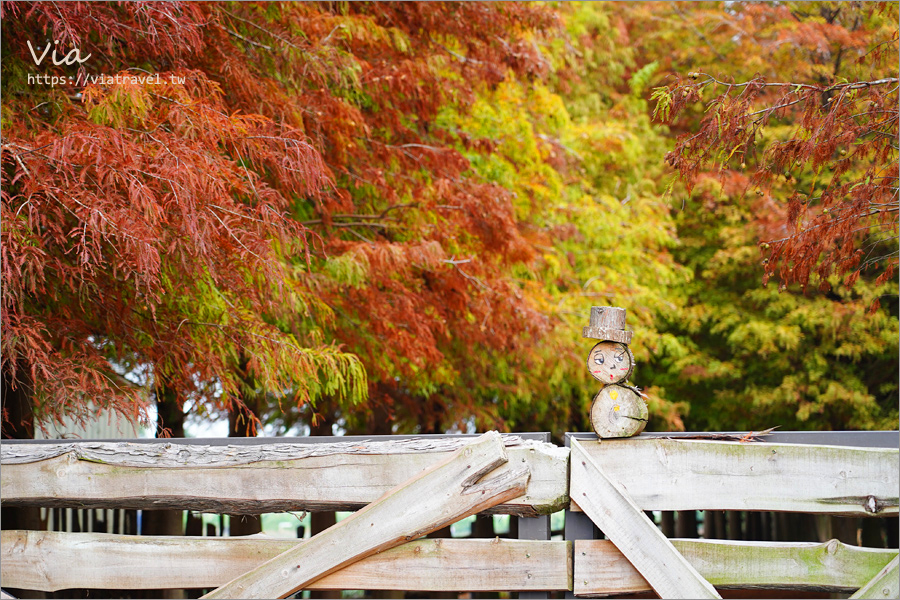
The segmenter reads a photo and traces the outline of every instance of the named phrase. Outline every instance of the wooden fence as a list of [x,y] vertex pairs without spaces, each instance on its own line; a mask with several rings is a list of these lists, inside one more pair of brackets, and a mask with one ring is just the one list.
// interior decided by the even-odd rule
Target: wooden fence
[[[547,434],[397,437],[218,440],[31,442],[2,443],[1,505],[105,509],[183,509],[236,514],[312,510],[355,510],[351,516],[306,541],[253,536],[224,538],[143,536],[6,529],[0,533],[0,583],[5,588],[32,590],[206,588],[208,597],[285,597],[301,589],[321,590],[498,591],[519,592],[521,597],[559,596],[598,597],[653,590],[663,598],[716,597],[723,588],[761,588],[855,593],[854,597],[895,598],[900,592],[897,549],[867,548],[833,540],[823,543],[669,539],[645,511],[772,511],[872,518],[898,515],[900,455],[896,432],[819,434],[781,433],[761,442],[722,441],[696,436],[645,434],[629,439],[599,441],[593,434],[566,434],[566,448],[549,444]],[[519,539],[432,539],[423,535],[477,512],[517,516]],[[566,509],[565,539],[550,539],[549,514]]]

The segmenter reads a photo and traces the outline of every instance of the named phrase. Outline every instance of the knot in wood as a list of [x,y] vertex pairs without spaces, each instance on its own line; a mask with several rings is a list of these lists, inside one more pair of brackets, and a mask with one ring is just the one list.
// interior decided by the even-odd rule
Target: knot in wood
[[869,513],[873,514],[877,514],[881,509],[878,502],[877,498],[871,495],[866,498],[864,506],[865,510]]

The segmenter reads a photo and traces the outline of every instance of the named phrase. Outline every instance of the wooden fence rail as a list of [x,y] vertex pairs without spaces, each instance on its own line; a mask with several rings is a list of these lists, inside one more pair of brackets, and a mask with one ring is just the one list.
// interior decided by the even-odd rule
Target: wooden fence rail
[[[0,578],[5,588],[53,591],[77,588],[122,589],[220,588],[209,596],[283,596],[298,588],[323,590],[510,591],[530,596],[549,591],[589,598],[654,590],[663,597],[714,597],[723,588],[789,589],[857,593],[857,597],[882,597],[900,588],[896,549],[864,548],[838,542],[812,543],[666,539],[643,511],[702,510],[780,511],[863,517],[897,516],[900,491],[900,451],[895,448],[792,443],[783,433],[776,443],[714,441],[647,434],[627,439],[598,441],[594,435],[572,434],[565,449],[533,439],[493,433],[475,437],[349,440],[321,444],[261,441],[215,444],[190,442],[101,442],[17,443],[0,445],[0,498],[3,506],[158,509],[169,508],[251,514],[291,510],[361,510],[344,523],[305,541],[256,536],[227,538],[146,536],[6,530],[0,532]],[[418,536],[472,511],[518,515],[523,523],[542,521],[540,540],[490,539],[425,539]],[[566,507],[566,540],[551,541],[546,515]],[[597,525],[611,540],[588,540]],[[491,448],[478,464],[472,448]]]
[[[45,444],[3,444],[0,480],[5,506],[35,505],[53,507],[158,509],[169,508],[241,514],[307,510],[317,511],[357,510],[424,469],[444,459],[472,439],[447,438],[310,444],[282,444],[217,446],[165,443],[92,442]],[[494,508],[490,512],[523,516],[549,514],[567,506],[567,450],[549,444],[510,436],[503,437],[511,462],[528,466],[532,474],[526,494]]]
[[[46,591],[75,588],[130,589],[214,588],[303,542],[263,536],[223,537],[122,536],[109,534],[2,531],[2,580],[16,583],[15,587]],[[312,583],[308,590],[344,590],[348,589],[434,591],[456,590],[463,582],[467,591],[535,591],[572,589],[572,543],[563,541],[494,539],[419,539],[371,556]],[[48,569],[47,564],[65,564],[66,569]]]
[[837,446],[670,439],[639,436],[622,440],[584,441],[583,445],[589,456],[602,462],[605,472],[627,490],[632,499],[644,510],[765,510],[860,516],[897,516],[900,485],[900,455],[896,449],[843,447]]

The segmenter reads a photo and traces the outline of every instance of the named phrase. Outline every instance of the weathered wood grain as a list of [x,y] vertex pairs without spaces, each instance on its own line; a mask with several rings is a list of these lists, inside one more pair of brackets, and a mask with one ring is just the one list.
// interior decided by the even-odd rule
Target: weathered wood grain
[[[300,510],[355,510],[377,499],[391,488],[450,455],[472,438],[452,438],[322,444],[284,444],[215,446],[160,443],[92,442],[28,445],[3,445],[0,487],[3,506],[32,505],[59,507],[155,509],[171,508],[243,514]],[[552,513],[567,505],[567,449],[506,435],[503,440],[512,463],[528,466],[532,475],[526,494],[492,509],[491,512],[529,516]]]
[[[0,447],[0,461],[2,465],[30,463],[70,454],[80,460],[120,466],[139,467],[180,467],[193,468],[202,466],[217,467],[242,465],[259,462],[281,461],[348,454],[352,455],[415,454],[436,452],[441,453],[453,452],[470,442],[473,438],[414,438],[393,440],[322,443],[277,443],[246,445],[235,444],[221,445],[199,445],[164,442],[152,443],[141,443],[110,441],[87,441],[34,444],[5,444]],[[504,446],[510,448],[526,444],[525,440],[515,435],[503,435]]]
[[[261,535],[229,538],[200,537],[142,536],[5,530],[0,533],[0,576],[8,587],[45,591],[79,588],[114,589],[170,589],[220,586],[231,579],[300,544],[302,540],[280,539]],[[534,591],[571,589],[572,558],[571,542],[493,539],[427,539],[423,538],[373,555],[311,583],[308,589],[321,590],[361,589],[427,591]]]
[[494,431],[486,433],[443,460],[396,487],[380,498],[326,530],[237,577],[207,594],[202,598],[283,598],[307,586],[312,582],[362,558],[415,539],[467,516],[518,496],[526,490],[529,474],[527,466],[510,465],[500,434]]
[[892,599],[900,597],[900,559],[896,555],[888,564],[869,581],[850,597],[852,599]]
[[624,488],[642,510],[764,510],[869,516],[897,515],[900,492],[900,452],[896,449],[864,448],[797,444],[781,444],[646,438],[580,442],[588,455],[601,464],[609,477]]
[[[828,592],[846,592],[855,590],[870,580],[897,555],[897,550],[863,548],[847,545],[835,540],[825,543],[739,542],[712,540],[694,540],[672,539],[672,544],[708,582],[719,588],[754,588],[793,589]],[[577,596],[605,596],[649,591],[651,587],[634,567],[609,540],[576,540],[574,548],[575,556],[574,591]]]
[[618,307],[599,307],[595,306],[591,308],[589,326],[583,328],[583,337],[612,341],[629,344],[633,335],[633,331],[625,330],[626,318],[626,310]]
[[662,598],[720,598],[713,586],[703,578],[691,564],[673,547],[671,543],[624,491],[608,478],[604,471],[590,456],[577,439],[571,439],[571,494],[585,512],[650,584],[654,591]]

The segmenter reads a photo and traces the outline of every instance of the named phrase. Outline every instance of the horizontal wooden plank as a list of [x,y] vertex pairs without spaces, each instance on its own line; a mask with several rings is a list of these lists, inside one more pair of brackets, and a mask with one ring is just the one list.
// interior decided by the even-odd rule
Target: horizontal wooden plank
[[[672,539],[672,543],[706,580],[719,588],[751,588],[796,589],[829,592],[848,592],[863,586],[897,555],[898,550],[861,548],[847,545],[835,540],[824,543],[743,542]],[[577,596],[605,596],[648,591],[651,587],[635,568],[609,540],[575,540],[574,545],[574,591]]]
[[897,516],[900,493],[900,450],[793,444],[746,443],[719,441],[633,438],[599,441],[581,440],[581,444],[592,458],[603,466],[609,477],[618,483],[643,510],[766,510],[866,516]]
[[[299,544],[302,540],[279,539],[260,535],[232,538],[144,536],[4,530],[0,534],[0,573],[4,586],[45,591],[78,588],[118,589],[151,589],[216,587]],[[531,591],[571,589],[571,542],[494,539],[420,539],[369,557],[312,583],[309,588],[321,590],[368,589],[428,591]]]
[[[325,444],[286,444],[217,446],[159,443],[98,442],[2,445],[0,484],[3,506],[30,505],[57,507],[160,509],[173,508],[248,514],[294,510],[356,510],[381,497],[385,492],[446,457],[473,439],[435,438]],[[553,513],[568,505],[568,449],[506,435],[503,439],[511,463],[529,467],[532,475],[526,495],[494,508],[489,512],[530,516]]]

